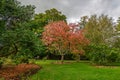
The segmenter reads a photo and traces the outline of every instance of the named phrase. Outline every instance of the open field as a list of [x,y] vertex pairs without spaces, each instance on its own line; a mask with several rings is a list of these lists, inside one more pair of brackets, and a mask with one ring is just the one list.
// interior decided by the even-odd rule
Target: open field
[[116,66],[112,67],[108,66],[109,67],[100,67],[102,66],[97,67],[90,64],[88,63],[90,62],[75,62],[67,64],[52,64],[50,63],[55,61],[36,61],[36,63],[43,66],[43,70],[42,68],[37,74],[34,75],[29,79],[34,80],[120,80],[120,67],[118,66],[114,67]]

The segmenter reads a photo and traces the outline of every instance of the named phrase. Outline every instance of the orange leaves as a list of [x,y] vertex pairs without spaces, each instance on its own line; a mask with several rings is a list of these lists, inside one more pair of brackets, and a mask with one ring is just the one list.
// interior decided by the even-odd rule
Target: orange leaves
[[84,36],[82,31],[79,30],[73,33],[71,33],[70,37],[69,35],[70,39],[69,37],[70,41],[72,52],[76,54],[76,53],[79,54],[83,54],[84,53],[83,48],[83,47],[89,43],[89,41],[84,37],[86,36]]
[[43,33],[43,38],[42,38],[44,43],[48,46],[49,44],[49,47],[54,47],[55,50],[60,50],[58,51],[64,52],[62,54],[69,50],[70,51],[73,53],[78,53],[80,54],[84,52],[82,49],[82,47],[88,44],[89,44],[89,40],[85,38],[85,36],[83,34],[84,31],[79,29],[79,26],[77,25],[72,24],[68,26],[65,22],[61,21],[59,21],[51,23],[46,26],[45,27],[45,31]]
[[67,31],[69,31],[69,26],[67,26],[67,24],[65,22],[61,21],[57,22],[55,22],[48,24],[50,25],[45,26],[45,32],[43,32],[43,40],[45,43],[49,43],[61,41],[65,39],[66,39],[66,37],[67,33],[66,35]]

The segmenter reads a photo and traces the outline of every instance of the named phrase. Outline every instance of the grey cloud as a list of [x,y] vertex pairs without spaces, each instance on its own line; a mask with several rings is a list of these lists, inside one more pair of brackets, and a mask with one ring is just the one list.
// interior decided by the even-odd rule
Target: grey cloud
[[76,20],[80,19],[81,16],[94,14],[98,14],[98,15],[103,13],[115,18],[115,19],[120,16],[120,4],[119,6],[120,0],[17,0],[23,3],[21,4],[31,4],[36,6],[36,13],[40,13],[43,12],[48,9],[55,8],[61,11],[62,12],[67,16],[69,22],[70,21]]

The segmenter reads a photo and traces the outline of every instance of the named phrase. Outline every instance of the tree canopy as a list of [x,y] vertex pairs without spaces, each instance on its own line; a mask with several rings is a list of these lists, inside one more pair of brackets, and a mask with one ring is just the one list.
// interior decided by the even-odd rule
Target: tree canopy
[[15,54],[21,53],[19,54],[25,53],[23,54],[28,53],[30,55],[34,55],[34,53],[36,54],[41,52],[39,52],[40,48],[40,42],[36,34],[32,31],[30,29],[28,25],[26,25],[26,23],[32,20],[34,13],[34,11],[35,7],[31,5],[24,6],[24,4],[22,7],[21,3],[16,0],[0,0],[0,26],[1,24],[0,29],[0,46],[1,44],[0,49],[0,56],[4,56],[6,57],[12,54],[17,55]]
[[59,22],[54,22],[49,24],[46,26],[45,27],[45,31],[43,33],[43,38],[42,38],[44,43],[45,43],[48,48],[48,49],[57,51],[57,54],[58,52],[61,56],[61,60],[63,63],[64,55],[69,53],[70,52],[76,54],[82,54],[84,53],[83,46],[87,45],[89,42],[87,38],[85,38],[84,34],[83,36],[83,31],[81,30],[76,30],[76,26],[68,26],[65,22],[61,21],[57,21]]
[[99,16],[95,15],[93,15],[89,18],[88,19],[84,27],[85,27],[86,32],[87,36],[90,40],[91,41],[96,44],[100,44],[98,43],[102,44],[100,43],[105,43],[106,39],[107,39],[113,36],[114,32],[113,26],[114,27],[113,23],[113,19],[112,18],[107,16],[108,15],[103,15],[103,14]]

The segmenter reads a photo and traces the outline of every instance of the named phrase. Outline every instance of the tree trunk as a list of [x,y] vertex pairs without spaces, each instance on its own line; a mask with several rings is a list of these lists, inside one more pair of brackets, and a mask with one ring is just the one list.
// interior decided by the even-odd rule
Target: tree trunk
[[14,54],[17,54],[18,50],[18,49],[15,43],[14,44],[15,51]]
[[80,54],[76,55],[77,58],[76,59],[77,62],[81,61],[80,60]]
[[61,64],[63,64],[64,60],[64,55],[62,53],[61,58]]
[[16,44],[14,42],[13,44],[14,48],[15,49],[8,54],[17,54],[18,50],[18,48]]

